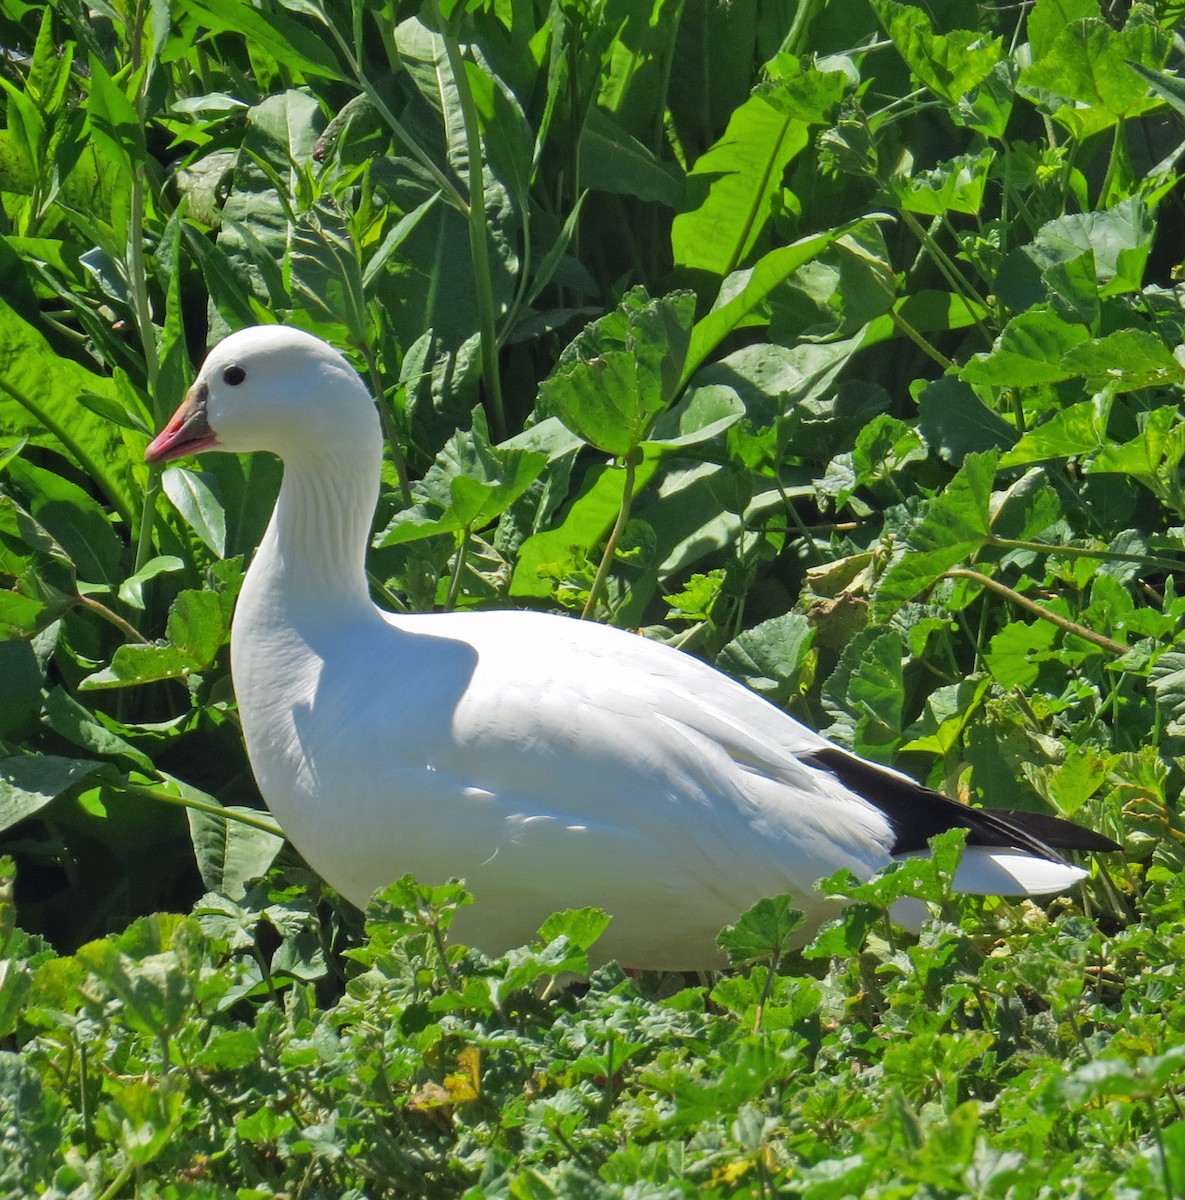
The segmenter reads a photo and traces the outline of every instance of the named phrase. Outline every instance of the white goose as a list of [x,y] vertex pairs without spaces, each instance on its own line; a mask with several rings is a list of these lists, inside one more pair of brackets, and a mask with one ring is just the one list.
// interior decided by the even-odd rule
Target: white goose
[[283,485],[268,529],[248,572],[233,621],[231,661],[246,747],[261,793],[293,843],[330,884],[357,905],[408,871],[425,883],[461,876],[476,898],[453,926],[458,939],[495,953],[527,941],[555,910],[595,904],[614,916],[597,954],[637,968],[688,969],[718,965],[717,932],[762,896],[790,892],[808,917],[804,935],[835,911],[811,885],[843,867],[865,878],[897,856],[925,851],[928,836],[956,824],[972,831],[955,886],[966,892],[1032,895],[1063,891],[1086,874],[1050,848],[1111,849],[1109,840],[1052,818],[986,812],[955,803],[898,773],[853,757],[700,660],[630,633],[557,615],[518,611],[394,616],[372,604],[363,563],[378,493],[383,442],[374,403],[360,378],[337,351],[304,332],[271,325],[237,332],[212,350],[178,412],[145,452],[154,464],[204,450],[276,452],[284,461]]

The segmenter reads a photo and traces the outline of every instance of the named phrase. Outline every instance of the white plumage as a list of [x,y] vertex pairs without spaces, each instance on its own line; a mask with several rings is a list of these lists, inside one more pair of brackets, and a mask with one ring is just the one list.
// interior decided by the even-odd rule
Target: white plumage
[[[832,913],[812,884],[843,866],[866,878],[908,843],[898,805],[885,811],[841,781],[847,762],[924,805],[955,806],[895,772],[860,764],[769,703],[697,659],[630,633],[557,615],[512,611],[394,616],[369,599],[363,562],[379,486],[382,442],[375,406],[360,378],[332,348],[300,331],[275,326],[241,330],[212,350],[182,408],[147,451],[150,462],[208,449],[276,452],[285,462],[281,494],[240,596],[232,630],[232,670],[248,753],[262,794],[292,842],[328,882],[361,907],[375,890],[409,872],[425,883],[461,876],[476,898],[453,926],[457,937],[494,953],[529,940],[551,911],[597,904],[615,917],[597,952],[632,967],[683,969],[718,965],[715,934],[761,896],[791,892],[812,928]],[[970,846],[955,885],[966,891],[1037,894],[1066,889],[1085,873],[1028,845],[1021,834],[1019,846]],[[834,771],[802,757],[822,753]]]

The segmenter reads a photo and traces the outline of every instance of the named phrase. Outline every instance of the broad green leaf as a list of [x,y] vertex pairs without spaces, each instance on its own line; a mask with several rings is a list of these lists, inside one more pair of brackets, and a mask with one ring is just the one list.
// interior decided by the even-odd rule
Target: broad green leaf
[[1050,311],[1033,309],[1017,315],[1009,322],[989,353],[976,354],[960,369],[959,376],[964,382],[991,387],[1025,387],[1058,382],[1072,377],[1076,372],[1062,361],[1066,352],[1089,340],[1089,333],[1082,326],[1065,322]]
[[583,908],[554,913],[539,927],[539,936],[545,944],[563,936],[573,945],[586,952],[607,929],[612,918],[600,908]]
[[328,37],[319,37],[305,26],[280,12],[271,9],[266,15],[250,6],[238,3],[234,0],[192,0],[184,9],[186,17],[214,33],[234,32],[240,35],[252,45],[267,54],[281,67],[310,77],[340,80],[343,76],[332,48],[333,40]]
[[142,450],[138,440],[126,439],[121,431],[77,402],[77,396],[83,391],[115,398],[119,391],[114,383],[55,353],[44,336],[5,303],[0,302],[0,423],[8,436],[27,436],[33,444],[47,446],[63,453],[85,472],[130,526],[137,521],[140,491],[134,464]]
[[0,691],[0,739],[23,731],[39,715],[45,671],[30,641],[23,638],[4,639],[4,631],[0,627],[0,678],[5,682]]
[[974,154],[968,153],[943,162],[933,169],[917,172],[909,176],[894,176],[890,181],[889,191],[900,207],[910,212],[932,217],[951,212],[974,216],[980,213],[995,154],[989,147]]
[[979,551],[990,534],[990,497],[995,475],[997,455],[993,452],[966,455],[962,466],[942,492],[925,503],[918,518],[905,534],[901,546],[879,584],[875,599],[882,612],[891,612],[933,584],[948,570]]
[[149,559],[141,569],[123,581],[117,593],[120,601],[135,608],[143,610],[145,606],[143,598],[143,585],[159,574],[183,570],[185,565],[182,559],[172,555],[160,555]]
[[1185,379],[1185,369],[1161,339],[1141,329],[1119,329],[1101,338],[1072,347],[1063,354],[1062,363],[1075,373],[1086,377],[1089,386],[1095,391],[1105,389],[1117,394],[1155,386],[1180,385]]
[[759,962],[768,962],[774,967],[791,947],[796,932],[804,922],[804,914],[793,907],[793,897],[788,895],[761,899],[745,912],[734,925],[726,926],[717,937],[717,944],[728,956],[732,967],[743,967]]
[[1158,656],[1149,673],[1149,684],[1155,696],[1157,705],[1167,718],[1167,733],[1178,737],[1185,733],[1185,650],[1173,648]]
[[918,398],[918,427],[928,445],[954,466],[960,466],[967,454],[992,450],[1005,450],[1016,441],[1016,433],[1013,427],[985,405],[970,386],[948,375],[925,385]]
[[652,301],[640,287],[628,293],[616,310],[586,328],[563,353],[554,373],[540,385],[540,404],[544,412],[560,417],[568,427],[597,448],[618,457],[631,453],[641,444],[658,414],[672,402],[681,387],[689,348],[694,302],[693,294],[680,291]]
[[593,107],[589,112],[580,141],[580,179],[583,186],[594,190],[632,196],[645,201],[653,201],[677,210],[683,205],[686,191],[683,179],[667,164],[661,161],[641,142],[632,136],[598,108]]
[[800,266],[769,295],[771,340],[789,346],[799,340],[826,341],[850,337],[888,311],[896,298],[897,280],[879,221],[865,219],[840,231],[840,235],[816,257]]
[[813,235],[787,246],[772,250],[762,257],[752,269],[741,272],[723,283],[715,307],[694,325],[683,371],[684,383],[701,366],[728,334],[746,324],[751,316],[767,299],[775,288],[806,263],[817,257],[850,228],[842,227],[823,234]]
[[839,664],[824,686],[822,697],[824,707],[835,721],[827,734],[841,740],[856,753],[877,761],[887,761],[902,738],[904,692],[902,659],[904,650],[898,631],[888,627],[870,627],[858,631],[843,651]]
[[1093,265],[1103,295],[1116,295],[1140,290],[1146,262],[1151,249],[1155,226],[1147,206],[1138,196],[1132,196],[1102,211],[1066,214],[1042,224],[1035,239],[1023,247],[1024,253],[1046,274],[1089,252],[1093,257]]
[[699,157],[687,179],[689,210],[675,217],[671,237],[676,265],[709,272],[723,279],[741,265],[755,248],[770,219],[774,197],[781,193],[786,166],[808,143],[808,125],[780,110],[761,94],[752,96],[733,112],[726,131],[715,145]]
[[1034,61],[1045,58],[1050,52],[1058,36],[1073,22],[1088,18],[1097,18],[1099,14],[1099,0],[1038,0],[1029,12],[1026,27]]
[[476,409],[470,430],[458,431],[443,448],[432,467],[414,489],[415,505],[395,515],[386,530],[375,538],[375,546],[384,547],[459,530],[484,528],[506,511],[542,473],[550,458],[546,453],[521,447],[492,446],[483,413]]
[[1154,70],[1163,67],[1169,48],[1168,37],[1142,13],[1131,15],[1124,29],[1114,30],[1100,15],[1072,21],[1059,32],[1043,57],[1026,67],[1020,74],[1021,86],[1051,93],[1069,102],[1058,107],[1052,114],[1076,136],[1084,138],[1147,109],[1158,102],[1149,97],[1146,84],[1127,64],[1132,61]]
[[802,682],[803,670],[814,639],[814,630],[809,620],[801,613],[788,613],[767,620],[741,633],[724,647],[716,659],[716,666],[775,704],[784,705],[797,693]]
[[735,390],[724,385],[710,384],[699,386],[693,384],[688,387],[675,405],[658,416],[647,440],[648,445],[669,450],[693,446],[717,437],[744,417],[745,407]]
[[1031,622],[1016,621],[1010,623],[993,636],[984,657],[992,676],[1002,688],[1027,688],[1037,680],[1041,663],[1048,658],[1058,634],[1058,629],[1049,621],[1035,620]]
[[162,487],[169,500],[206,546],[220,558],[226,550],[226,517],[224,509],[205,474],[174,465],[166,468],[161,477]]
[[[544,565],[566,558],[574,545],[590,553],[604,542],[620,510],[626,473],[620,468],[597,465],[587,473],[582,491],[571,504],[562,522],[551,529],[534,534],[525,540],[519,550],[509,591],[511,598],[550,598],[553,591],[551,580],[540,573]],[[661,461],[657,449],[645,446],[635,471],[635,493],[639,493],[654,476]]]
[[1092,399],[1068,406],[1023,435],[1000,459],[1001,468],[1013,467],[1055,458],[1085,454],[1104,446],[1106,439],[1106,428],[1111,406],[1111,396],[1101,393]]
[[73,562],[79,578],[92,583],[114,584],[120,574],[121,544],[108,516],[83,488],[63,477],[18,459],[10,464],[8,473],[29,498],[28,510],[62,548]]
[[20,821],[34,814],[64,792],[91,776],[100,764],[92,760],[41,754],[31,754],[0,759],[0,830],[7,830]]
[[[226,816],[218,816],[205,811],[190,808],[186,809],[198,869],[206,888],[236,900],[242,899],[250,881],[266,875],[283,845],[284,837],[233,819],[240,812],[253,817],[259,817],[258,811],[230,807]],[[214,798],[178,781],[173,782],[182,795],[212,804],[218,803]]]
[[978,30],[957,29],[946,35],[936,35],[929,19],[922,8],[889,0],[872,0],[872,7],[901,55],[920,82],[949,104],[954,105],[984,81],[1005,53],[1001,39],[983,36]]
[[1087,470],[1092,473],[1115,472],[1131,476],[1150,490],[1180,516],[1185,516],[1185,491],[1180,476],[1180,465],[1185,453],[1185,421],[1181,421],[1177,407],[1165,406],[1141,415],[1141,431],[1136,437],[1122,444],[1107,443],[1088,465]]
[[79,683],[78,690],[85,691],[131,687],[161,681],[186,679],[202,666],[190,653],[171,645],[129,643],[117,648],[108,667],[90,674]]
[[[122,1001],[122,1017],[135,1029],[152,1037],[167,1036],[176,1030],[188,1013],[193,1003],[193,982],[176,954],[167,949],[134,959],[121,950],[115,939],[104,939],[81,946],[76,955],[94,976],[84,989],[86,995],[102,1004],[110,994]],[[191,918],[172,918],[176,923],[186,919],[196,925]]]
[[371,331],[359,253],[342,212],[329,199],[323,199],[301,216],[291,231],[288,261],[288,286],[292,297],[311,321],[314,331],[319,325],[329,329],[344,325],[350,345],[365,344]]

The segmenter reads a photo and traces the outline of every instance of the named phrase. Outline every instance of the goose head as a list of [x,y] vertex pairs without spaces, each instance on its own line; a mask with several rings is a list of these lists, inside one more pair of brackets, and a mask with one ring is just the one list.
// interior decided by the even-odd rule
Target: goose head
[[266,450],[278,454],[287,464],[299,459],[355,460],[363,446],[381,446],[377,412],[365,384],[341,354],[310,334],[288,327],[273,325],[246,328],[227,337],[211,351],[173,418],[145,450],[146,461],[154,464],[209,450],[244,453]]

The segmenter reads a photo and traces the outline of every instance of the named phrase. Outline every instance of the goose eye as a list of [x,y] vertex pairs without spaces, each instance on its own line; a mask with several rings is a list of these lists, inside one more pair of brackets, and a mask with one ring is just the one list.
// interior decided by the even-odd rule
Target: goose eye
[[226,384],[230,386],[236,386],[242,383],[246,377],[246,373],[245,369],[238,365],[230,365],[223,371],[223,379]]

